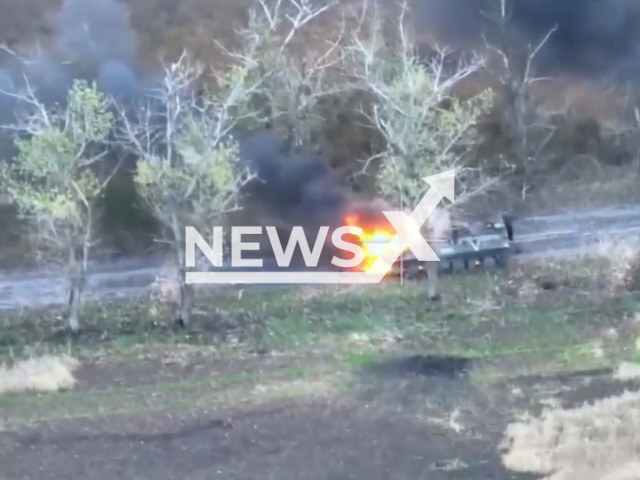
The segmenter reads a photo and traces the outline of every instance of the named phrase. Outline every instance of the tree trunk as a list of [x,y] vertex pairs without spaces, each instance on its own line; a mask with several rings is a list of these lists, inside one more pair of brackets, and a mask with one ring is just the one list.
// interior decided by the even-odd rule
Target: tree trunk
[[174,215],[172,223],[174,237],[176,240],[175,246],[176,250],[176,258],[178,265],[178,269],[180,292],[179,311],[177,321],[182,327],[186,327],[189,323],[190,319],[193,301],[193,289],[192,285],[186,284],[186,253],[184,247],[183,237],[176,218]]
[[77,334],[79,331],[79,313],[82,293],[81,289],[79,285],[74,285],[71,289],[69,299],[68,325],[72,333]]
[[438,292],[439,288],[438,275],[438,267],[437,262],[429,261],[425,263],[425,267],[427,275],[427,295],[430,300],[437,300],[440,296]]
[[180,299],[180,309],[179,320],[182,325],[185,326],[189,325],[193,301],[193,289],[192,285],[185,283],[184,278],[181,278]]
[[522,166],[523,180],[525,188],[529,185],[530,169],[528,150],[528,141],[527,112],[528,106],[525,92],[521,90],[526,86],[521,86],[516,92],[513,106],[514,118],[514,133],[516,144],[516,155],[518,163]]
[[76,334],[80,331],[79,320],[80,310],[85,283],[86,263],[86,256],[83,249],[82,259],[78,259],[78,255],[75,248],[71,248],[69,262],[69,290],[68,313],[68,326],[72,333]]

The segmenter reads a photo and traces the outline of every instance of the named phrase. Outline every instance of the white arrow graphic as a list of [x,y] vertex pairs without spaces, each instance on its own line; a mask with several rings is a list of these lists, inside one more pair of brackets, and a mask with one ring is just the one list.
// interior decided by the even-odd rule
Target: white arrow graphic
[[424,238],[419,230],[424,224],[444,197],[453,202],[455,198],[455,170],[450,170],[439,174],[422,178],[431,188],[408,217],[405,212],[399,211],[383,212],[395,229],[397,233],[369,270],[373,272],[383,272],[381,279],[387,274],[392,265],[408,246],[419,261],[439,261],[437,255]]

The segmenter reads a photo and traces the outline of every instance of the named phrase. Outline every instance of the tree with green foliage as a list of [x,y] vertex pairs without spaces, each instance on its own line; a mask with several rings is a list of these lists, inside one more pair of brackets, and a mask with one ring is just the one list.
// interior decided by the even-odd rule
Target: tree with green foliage
[[185,53],[179,60],[166,68],[163,82],[150,106],[138,109],[132,113],[121,111],[122,127],[118,134],[130,151],[138,156],[134,178],[138,192],[149,210],[163,227],[162,237],[156,240],[169,244],[174,256],[180,290],[178,321],[184,326],[190,322],[193,299],[193,287],[185,282],[186,265],[185,236],[186,227],[194,227],[200,232],[211,231],[212,226],[224,224],[226,215],[241,209],[241,188],[256,177],[240,162],[238,145],[231,133],[239,123],[253,114],[248,106],[259,82],[252,84],[246,68],[235,67],[216,77],[215,86],[202,86],[199,80],[205,71],[201,64],[193,63]]
[[243,186],[255,179],[255,175],[240,163],[238,145],[231,132],[247,134],[268,128],[296,144],[309,143],[321,126],[316,107],[320,98],[331,93],[336,83],[326,72],[342,58],[337,42],[332,42],[325,48],[308,50],[303,59],[294,46],[296,41],[312,24],[312,20],[322,15],[332,5],[316,6],[308,1],[279,0],[275,2],[257,0],[249,12],[248,24],[239,33],[238,45],[232,49],[215,42],[230,62],[225,68],[212,68],[210,72],[185,53],[166,67],[162,84],[149,107],[139,108],[133,115],[122,111],[123,125],[121,135],[131,152],[139,157],[135,178],[138,191],[149,209],[165,228],[160,241],[170,244],[176,262],[180,295],[178,321],[183,325],[189,324],[194,294],[192,286],[185,284],[186,264],[184,238],[186,226],[192,226],[202,232],[225,221],[228,214],[242,209],[241,192]]
[[[362,18],[368,18],[368,32],[355,34],[346,52],[349,71],[355,80],[356,87],[366,93],[369,100],[363,108],[363,114],[382,140],[379,150],[365,161],[362,173],[370,176],[371,166],[377,167],[376,182],[379,193],[390,205],[398,206],[410,214],[430,188],[422,179],[454,168],[459,189],[464,189],[461,195],[456,195],[456,207],[460,207],[488,187],[494,179],[485,179],[482,172],[468,166],[464,158],[478,139],[477,124],[483,114],[488,113],[494,103],[492,91],[486,91],[467,100],[455,96],[454,90],[461,82],[482,69],[484,65],[483,59],[476,57],[466,62],[452,62],[447,49],[436,51],[427,59],[419,57],[417,46],[405,21],[408,8],[406,2],[402,5],[396,35],[392,36],[383,28],[385,23],[380,17],[380,11],[375,1],[372,11],[367,12],[368,4],[365,0]],[[426,225],[419,225],[423,233],[437,250],[438,240],[449,235],[452,220],[446,210],[439,209],[430,215]],[[428,297],[438,299],[438,268],[436,262],[426,262]]]
[[15,144],[18,152],[12,162],[0,162],[0,176],[3,188],[17,206],[20,215],[28,221],[33,233],[30,237],[34,242],[40,255],[45,254],[66,264],[69,284],[68,325],[73,333],[79,332],[79,317],[90,252],[95,240],[96,203],[104,191],[115,170],[104,180],[94,172],[94,167],[106,157],[108,139],[114,125],[114,116],[110,109],[111,100],[99,92],[94,84],[76,80],[69,93],[67,105],[63,108],[57,106],[51,107],[42,103],[31,89],[19,96],[26,109],[13,127],[17,133]]
[[397,42],[385,37],[377,9],[371,13],[371,27],[367,35],[356,35],[348,49],[350,70],[359,88],[368,93],[373,102],[365,108],[365,114],[374,128],[381,133],[384,143],[379,152],[365,162],[363,173],[368,173],[372,164],[378,164],[377,183],[381,194],[394,205],[402,203],[404,208],[413,209],[428,189],[422,178],[455,168],[460,185],[469,188],[468,195],[477,193],[488,184],[484,180],[478,183],[478,175],[465,166],[464,157],[477,138],[476,125],[481,116],[489,111],[493,103],[493,95],[489,90],[464,101],[454,96],[452,90],[464,80],[483,68],[483,59],[476,57],[467,62],[451,65],[449,51],[445,49],[435,53],[430,59],[420,59],[405,22],[407,8],[404,4],[400,17]]

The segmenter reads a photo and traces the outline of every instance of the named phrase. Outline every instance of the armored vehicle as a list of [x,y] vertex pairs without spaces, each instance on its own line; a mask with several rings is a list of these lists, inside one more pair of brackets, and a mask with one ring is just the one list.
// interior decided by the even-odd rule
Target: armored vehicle
[[[491,222],[479,222],[475,224],[453,224],[449,238],[443,239],[427,239],[439,258],[438,271],[451,272],[490,268],[503,268],[507,266],[509,257],[512,252],[513,231],[512,220],[508,215],[502,215],[500,220]],[[409,277],[424,274],[424,263],[417,260],[409,250],[405,255],[396,261],[391,271],[391,275],[399,275],[402,270]]]

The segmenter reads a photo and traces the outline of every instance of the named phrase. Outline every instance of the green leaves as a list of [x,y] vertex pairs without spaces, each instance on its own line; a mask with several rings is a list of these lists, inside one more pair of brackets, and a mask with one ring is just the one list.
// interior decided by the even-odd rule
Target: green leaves
[[253,177],[240,163],[239,146],[229,132],[246,130],[250,118],[257,122],[260,115],[251,104],[251,98],[256,92],[254,86],[260,78],[257,66],[246,61],[216,74],[215,85],[209,84],[201,88],[196,80],[200,70],[192,65],[185,53],[175,64],[167,68],[162,89],[157,93],[162,102],[161,113],[150,123],[142,122],[123,131],[128,147],[139,156],[134,180],[139,194],[158,221],[165,226],[165,239],[178,248],[183,248],[182,239],[185,226],[210,227],[232,211],[240,209],[241,187]]
[[238,184],[244,178],[239,166],[238,145],[232,141],[222,142],[216,145],[199,145],[195,138],[190,137],[193,143],[188,142],[188,138],[181,138],[177,148],[179,159],[172,164],[165,158],[151,157],[138,160],[134,179],[140,194],[155,212],[158,218],[168,224],[174,214],[178,215],[180,222],[195,222],[209,226],[207,222],[219,216],[239,202],[239,193]]
[[239,145],[231,139],[227,139],[218,143],[215,139],[210,138],[211,134],[207,128],[206,122],[199,123],[193,120],[188,122],[176,139],[176,148],[182,159],[183,167],[188,175],[198,179],[203,182],[203,187],[211,190],[211,194],[215,196],[217,192],[229,192],[235,188],[235,177],[239,155]]
[[110,103],[109,99],[97,90],[95,83],[89,85],[86,81],[78,80],[74,82],[69,95],[69,104],[67,108],[68,122],[66,129],[72,137],[76,145],[81,145],[90,142],[99,142],[105,140],[111,131],[113,126],[114,120],[113,114],[109,111]]
[[[5,188],[14,200],[23,216],[33,221],[34,226],[46,225],[48,237],[58,239],[58,248],[65,249],[71,245],[71,239],[58,236],[60,232],[79,232],[84,230],[92,203],[101,192],[99,178],[83,164],[90,163],[90,155],[98,156],[107,147],[103,144],[112,130],[114,119],[110,111],[110,100],[98,91],[95,84],[90,85],[83,81],[76,81],[69,93],[66,110],[48,109],[42,104],[23,121],[32,128],[26,137],[16,139],[17,155],[10,164],[2,163],[0,169],[0,177]],[[33,130],[33,125],[37,125],[37,130]],[[52,237],[51,230],[57,233]]]
[[376,156],[380,160],[377,175],[379,191],[396,205],[401,198],[407,207],[414,207],[427,188],[421,178],[454,168],[458,179],[471,170],[466,168],[464,155],[477,138],[476,123],[493,105],[493,92],[487,91],[467,100],[457,99],[453,91],[462,81],[481,68],[483,61],[477,60],[451,68],[444,51],[425,61],[416,55],[417,50],[403,28],[398,31],[403,37],[395,45],[385,37],[381,21],[375,19],[367,38],[356,38],[348,49],[351,68],[361,89],[367,92],[373,100],[373,105],[365,111],[372,125],[383,136],[384,144]]
[[36,179],[51,180],[55,181],[59,172],[73,168],[75,159],[76,148],[71,134],[56,127],[52,127],[43,130],[27,139],[19,139],[15,142],[18,152],[18,156],[15,160],[15,169],[23,175],[32,177]]
[[456,167],[462,168],[461,159],[467,146],[476,140],[475,125],[479,118],[491,108],[494,99],[489,90],[465,101],[450,96],[446,90],[439,90],[437,72],[431,71],[428,66],[414,63],[391,62],[390,66],[383,66],[387,80],[374,85],[377,99],[374,122],[387,140],[386,150],[382,157],[382,164],[378,177],[381,193],[396,202],[401,194],[408,203],[415,204],[423,194],[425,186],[421,178]]

